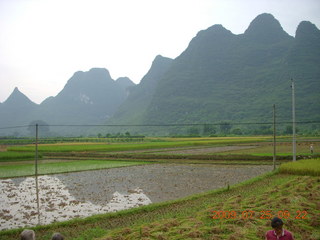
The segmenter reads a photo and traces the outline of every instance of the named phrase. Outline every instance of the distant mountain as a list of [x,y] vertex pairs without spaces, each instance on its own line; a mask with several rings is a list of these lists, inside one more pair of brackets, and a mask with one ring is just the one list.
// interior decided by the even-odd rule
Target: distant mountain
[[296,89],[297,95],[297,109],[298,119],[307,119],[320,120],[320,32],[315,25],[306,21],[302,21],[299,25],[297,29],[294,43],[287,57],[288,68],[294,79],[296,79],[297,85]]
[[37,104],[34,103],[26,96],[21,92],[20,92],[18,88],[16,87],[12,93],[8,98],[3,104],[4,106],[11,107],[21,107],[21,109],[27,107],[27,108],[31,106],[32,107],[33,107]]
[[[69,80],[62,91],[55,97],[48,98],[39,105],[33,103],[16,88],[12,94],[4,103],[0,104],[0,126],[27,124],[34,120],[41,120],[51,124],[98,124],[102,123],[119,124],[168,124],[191,123],[244,122],[272,122],[272,105],[276,104],[278,121],[291,122],[291,79],[295,80],[296,98],[296,121],[314,120],[319,121],[320,117],[320,30],[313,24],[306,21],[301,22],[297,28],[295,37],[290,36],[284,31],[279,22],[270,14],[261,14],[254,19],[244,33],[237,35],[226,29],[221,25],[214,25],[205,30],[200,31],[191,41],[185,51],[174,60],[160,56],[155,58],[150,69],[137,86],[129,78],[120,78],[114,81],[106,69],[94,68],[87,72],[76,72]],[[153,134],[159,134],[158,129],[152,129]],[[101,129],[97,130],[107,133],[109,129]],[[171,130],[166,129],[160,133],[164,134]],[[75,134],[79,134],[79,130],[74,130]],[[132,130],[140,131],[141,127]]]
[[50,116],[50,122],[57,124],[95,124],[103,122],[111,116],[125,99],[127,95],[126,88],[135,84],[129,79],[114,81],[106,69],[94,68],[87,72],[76,72],[69,80],[61,92],[56,97],[45,100],[41,105],[42,112],[46,112],[45,115]]
[[15,126],[26,125],[28,121],[31,121],[33,117],[33,114],[36,109],[38,105],[34,103],[27,97],[22,93],[20,92],[18,88],[15,88],[11,95],[10,95],[6,101],[1,104],[0,111],[0,126]]
[[28,125],[30,122],[38,120],[46,123],[50,125],[60,124],[64,125],[69,124],[96,124],[104,122],[114,113],[119,106],[127,98],[127,88],[131,87],[135,85],[129,78],[124,78],[114,81],[110,76],[108,70],[99,68],[94,68],[87,72],[76,72],[69,80],[61,92],[57,96],[48,98],[39,105],[32,102],[16,88],[7,100],[1,105],[0,112],[0,127],[14,126],[19,125]]
[[127,77],[121,77],[117,79],[116,78],[116,83],[124,89],[126,89],[126,90],[130,87],[135,86],[135,84]]
[[143,115],[150,103],[153,97],[155,89],[156,89],[158,82],[168,70],[171,66],[173,60],[169,58],[163,57],[158,55],[154,60],[150,69],[147,73],[142,79],[139,84],[129,89],[129,93],[128,97],[119,108],[115,113],[113,117],[109,122],[120,124],[140,123],[143,117]]
[[[304,22],[299,25],[295,39],[288,35],[282,28],[279,22],[271,14],[263,14],[254,19],[244,34],[236,35],[220,25],[215,25],[198,33],[192,40],[186,50],[172,62],[168,70],[157,83],[154,93],[148,106],[142,105],[143,112],[138,113],[135,119],[140,119],[139,123],[152,124],[183,123],[214,123],[222,121],[239,122],[257,121],[270,122],[272,117],[272,105],[276,103],[278,119],[284,121],[291,121],[291,77],[295,80],[296,90],[297,120],[311,120],[320,119],[320,76],[319,31],[313,24]],[[136,88],[142,88],[139,84]]]
[[275,17],[270,14],[268,14],[264,13],[255,18],[250,24],[247,30],[245,31],[244,36],[247,40],[250,40],[257,43],[270,44],[280,42],[290,37],[283,29],[281,25],[278,20],[274,18]]

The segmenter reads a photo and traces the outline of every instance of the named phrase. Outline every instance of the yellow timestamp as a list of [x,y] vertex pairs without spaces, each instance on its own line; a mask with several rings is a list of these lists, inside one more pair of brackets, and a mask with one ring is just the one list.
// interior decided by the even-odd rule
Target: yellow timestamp
[[273,217],[277,217],[283,219],[308,219],[308,212],[304,210],[291,211],[285,210],[281,210],[277,211],[269,210],[256,211],[250,210],[237,211],[233,210],[214,210],[210,212],[213,214],[209,216],[213,219],[256,219],[254,218],[261,219],[272,219]]

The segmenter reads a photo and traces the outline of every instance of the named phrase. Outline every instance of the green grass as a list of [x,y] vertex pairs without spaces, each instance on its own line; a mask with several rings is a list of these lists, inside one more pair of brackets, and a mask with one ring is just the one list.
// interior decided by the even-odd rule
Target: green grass
[[300,160],[295,162],[291,162],[282,164],[280,168],[280,172],[285,173],[293,174],[304,175],[320,176],[320,158],[316,159],[314,159]]
[[[18,161],[25,160],[29,160],[35,158],[35,154],[31,152],[0,152],[0,162]],[[37,156],[40,158],[43,156],[41,154]]]
[[[62,173],[78,171],[93,170],[109,168],[122,167],[137,165],[148,164],[148,162],[119,161],[95,160],[79,160],[77,161],[67,161],[46,163],[42,163],[38,165],[38,174],[45,174]],[[8,165],[1,166],[0,171],[0,178],[18,177],[25,176],[29,176],[34,175],[35,167],[33,163],[28,164]]]
[[[248,154],[262,156],[272,156],[273,154],[273,144],[271,143],[260,143],[258,147],[249,149],[232,150],[227,152],[222,152],[219,154]],[[278,156],[291,155],[292,155],[292,143],[282,143],[278,142],[276,146],[276,153]],[[310,144],[308,141],[304,142],[301,139],[298,143],[296,147],[297,155],[301,155],[308,156],[310,155]],[[315,149],[320,149],[320,143],[317,142],[313,144]],[[315,152],[316,155],[319,152]]]
[[[245,137],[247,138],[220,138],[204,139],[192,140],[188,139],[184,141],[172,141],[168,140],[165,142],[157,142],[135,143],[121,143],[99,144],[90,144],[86,143],[78,144],[57,144],[39,145],[38,149],[41,152],[66,152],[105,151],[109,152],[114,151],[144,150],[145,149],[157,149],[173,147],[196,146],[224,145],[231,144],[249,143],[254,142],[265,141],[267,138]],[[34,145],[30,145],[28,146],[22,146],[8,147],[8,151],[24,151],[22,152],[34,151]]]
[[[319,239],[320,235],[319,220],[320,209],[316,206],[320,199],[318,178],[314,177],[294,177],[286,175],[278,175],[256,183],[251,184],[252,190],[245,187],[241,187],[220,193],[202,208],[196,210],[190,214],[178,214],[175,216],[169,216],[150,223],[134,224],[129,227],[121,227],[110,231],[99,239],[117,239],[120,235],[125,239],[137,239],[145,237],[152,239],[190,239],[194,238],[201,239],[263,239],[265,232],[271,228],[269,219],[275,216],[279,216],[286,211],[291,215],[288,219],[284,219],[285,228],[293,232],[296,239]],[[237,214],[235,219],[220,218],[212,211],[233,211]],[[249,217],[245,218],[244,211],[250,211],[254,214]],[[213,219],[214,215],[218,219]],[[307,219],[303,219],[304,215]]]
[[[33,228],[37,236],[37,240],[49,239],[53,232],[60,232],[68,239],[84,240],[95,239],[107,240],[124,239],[236,239],[256,240],[262,239],[265,232],[270,229],[270,221],[264,213],[269,210],[273,217],[286,210],[290,212],[290,218],[284,219],[285,228],[293,232],[295,239],[305,239],[314,240],[320,238],[319,209],[320,194],[319,177],[311,176],[302,176],[282,174],[269,175],[266,177],[258,177],[228,189],[222,189],[192,196],[184,199],[163,203],[153,204],[139,208],[90,217],[85,219],[76,219],[71,221]],[[236,219],[212,219],[214,210],[219,211],[234,211],[238,214]],[[21,229],[0,232],[0,239],[5,240],[18,239]],[[255,211],[255,215],[246,219],[242,219],[242,212],[247,210]],[[303,219],[299,212],[307,210],[307,219]]]

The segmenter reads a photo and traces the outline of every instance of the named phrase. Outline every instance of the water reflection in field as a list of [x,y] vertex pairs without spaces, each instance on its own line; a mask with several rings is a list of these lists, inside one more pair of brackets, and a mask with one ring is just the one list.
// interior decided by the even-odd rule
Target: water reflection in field
[[[180,198],[196,193],[218,188],[243,181],[271,170],[271,166],[234,166],[202,165],[155,164],[148,165],[92,171],[44,176],[39,177],[40,211],[40,224],[47,224],[56,221],[62,221],[78,217],[82,217],[145,205],[154,202],[158,202]],[[12,179],[0,180],[0,230],[28,226],[35,226],[38,222],[35,183],[35,178],[18,178]]]

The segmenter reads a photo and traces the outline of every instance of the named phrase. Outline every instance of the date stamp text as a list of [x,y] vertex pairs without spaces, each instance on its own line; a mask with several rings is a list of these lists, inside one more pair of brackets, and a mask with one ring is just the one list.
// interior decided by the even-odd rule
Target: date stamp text
[[300,211],[300,210],[295,211],[281,210],[277,211],[267,210],[258,211],[248,210],[241,211],[227,210],[215,210],[211,211],[212,215],[211,214],[212,219],[272,219],[273,217],[277,217],[283,219],[308,219],[308,212],[304,210]]

